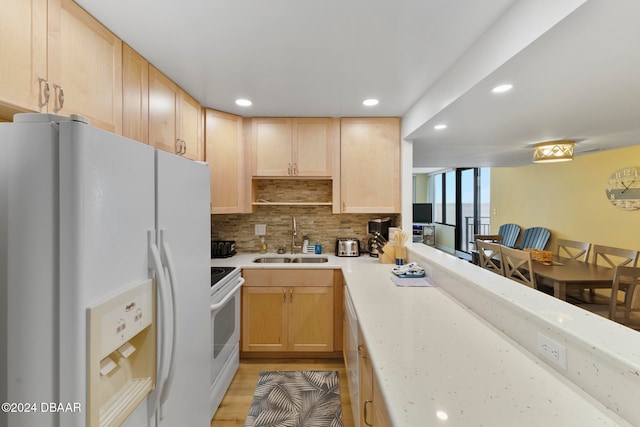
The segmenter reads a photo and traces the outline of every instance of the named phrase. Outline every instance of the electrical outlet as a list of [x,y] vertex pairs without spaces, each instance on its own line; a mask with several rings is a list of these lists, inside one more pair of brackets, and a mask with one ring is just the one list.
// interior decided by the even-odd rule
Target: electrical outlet
[[266,234],[266,224],[256,224],[255,227],[255,235],[260,236],[265,236]]
[[565,370],[567,369],[567,354],[566,347],[558,343],[546,336],[540,333],[537,334],[538,353],[542,355],[547,359],[554,363],[557,366]]

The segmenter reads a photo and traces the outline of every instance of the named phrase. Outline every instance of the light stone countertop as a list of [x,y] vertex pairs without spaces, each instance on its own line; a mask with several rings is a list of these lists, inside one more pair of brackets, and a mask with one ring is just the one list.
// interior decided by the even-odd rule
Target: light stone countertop
[[[412,427],[437,425],[460,426],[543,426],[547,427],[632,425],[626,421],[504,333],[439,287],[418,288],[396,287],[390,279],[392,266],[380,264],[377,259],[366,256],[355,258],[341,258],[325,254],[329,259],[329,263],[297,264],[258,264],[251,262],[261,254],[239,254],[231,258],[211,260],[213,266],[236,266],[244,268],[340,268],[345,278],[381,390],[391,418],[397,427]],[[434,279],[439,275],[434,271]]]

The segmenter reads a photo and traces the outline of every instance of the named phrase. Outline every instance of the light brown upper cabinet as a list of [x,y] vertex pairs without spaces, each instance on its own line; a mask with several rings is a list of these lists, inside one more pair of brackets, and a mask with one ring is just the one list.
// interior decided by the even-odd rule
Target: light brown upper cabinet
[[340,205],[342,213],[400,213],[400,118],[342,118],[341,123],[341,172],[340,189],[341,201]]
[[122,132],[123,136],[148,144],[148,122],[149,108],[148,93],[149,85],[148,81],[149,75],[149,65],[146,59],[141,56],[126,44],[123,43],[123,128]]
[[247,203],[245,187],[248,179],[245,175],[243,133],[243,118],[239,116],[207,109],[205,119],[205,144],[206,160],[211,170],[211,214],[241,213],[250,212],[251,206]]
[[252,122],[252,134],[254,158],[253,176],[262,177],[332,177],[333,154],[337,143],[339,123],[338,119],[324,118],[254,118]]
[[193,160],[202,160],[203,156],[202,149],[202,124],[201,107],[198,103],[171,80],[154,67],[149,64],[149,144],[159,149],[186,157]]
[[48,17],[48,80],[51,87],[51,97],[47,111],[65,115],[78,114],[87,117],[92,125],[118,134],[122,134],[122,41],[71,0],[49,0]]
[[50,112],[63,115],[78,114],[87,117],[92,125],[117,133],[122,132],[122,41],[71,0],[3,0],[0,22],[0,102],[13,110]]
[[[46,112],[47,46],[47,0],[2,0],[0,10],[0,102],[15,109],[26,111],[39,111],[42,105]],[[10,119],[10,113],[5,116]]]

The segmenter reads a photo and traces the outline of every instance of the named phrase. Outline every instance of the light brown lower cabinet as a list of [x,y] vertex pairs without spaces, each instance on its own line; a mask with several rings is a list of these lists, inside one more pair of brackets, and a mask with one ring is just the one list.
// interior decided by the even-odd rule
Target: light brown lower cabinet
[[242,289],[242,352],[334,352],[334,300],[333,271],[328,269],[324,270],[306,270],[286,269],[252,270],[243,270],[245,283]]
[[373,369],[369,355],[361,333],[360,336],[360,343],[358,347],[359,361],[359,370],[360,426],[387,427],[393,427],[388,414],[380,389],[378,382],[373,373]]

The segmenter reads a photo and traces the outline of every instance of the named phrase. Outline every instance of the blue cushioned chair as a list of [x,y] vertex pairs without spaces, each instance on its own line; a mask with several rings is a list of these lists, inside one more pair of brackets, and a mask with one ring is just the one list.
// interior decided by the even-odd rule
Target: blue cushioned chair
[[502,236],[503,240],[502,245],[512,248],[514,248],[518,237],[520,233],[521,229],[517,224],[504,224],[499,227],[498,234]]
[[522,249],[529,248],[541,250],[544,250],[549,240],[550,236],[550,231],[543,227],[532,227],[524,230],[523,238],[519,248]]

